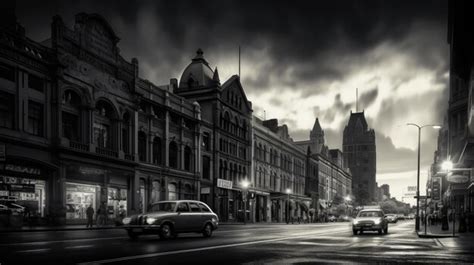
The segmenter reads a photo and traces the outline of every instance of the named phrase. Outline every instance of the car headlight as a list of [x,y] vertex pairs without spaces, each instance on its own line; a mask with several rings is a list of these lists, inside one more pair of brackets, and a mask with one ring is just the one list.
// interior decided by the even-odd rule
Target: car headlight
[[358,220],[353,220],[353,224],[355,225],[358,224]]
[[156,223],[154,222],[158,219],[152,217],[148,217],[146,220],[146,223],[150,225]]
[[378,219],[373,222],[377,225],[381,223],[381,219]]
[[217,222],[217,219],[216,218],[212,218],[211,221],[213,222]]
[[122,221],[122,223],[126,225],[130,224],[131,220],[131,218],[129,217],[125,217]]

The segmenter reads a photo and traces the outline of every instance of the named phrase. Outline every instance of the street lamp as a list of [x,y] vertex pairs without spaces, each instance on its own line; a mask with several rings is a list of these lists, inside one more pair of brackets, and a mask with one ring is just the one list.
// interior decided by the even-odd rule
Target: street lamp
[[346,206],[346,215],[349,215],[349,209],[348,211],[349,207],[349,202],[351,202],[351,200],[352,200],[350,195],[346,195],[348,196],[344,197],[344,199]]
[[413,123],[407,123],[407,126],[414,126],[418,128],[418,152],[417,173],[417,188],[416,199],[417,203],[416,214],[416,220],[415,227],[416,231],[418,231],[420,227],[419,212],[419,199],[420,191],[419,193],[420,171],[420,147],[421,133],[421,129],[425,127],[430,127],[435,129],[439,129],[442,127],[439,125],[420,125]]
[[244,211],[243,216],[244,220],[244,224],[246,224],[246,206],[247,196],[248,188],[250,184],[250,182],[246,180],[242,181],[241,185],[243,189],[242,192],[242,199],[244,206]]
[[287,207],[286,214],[287,216],[286,221],[288,225],[289,223],[290,214],[289,211],[290,197],[291,189],[288,188],[285,190],[287,194]]

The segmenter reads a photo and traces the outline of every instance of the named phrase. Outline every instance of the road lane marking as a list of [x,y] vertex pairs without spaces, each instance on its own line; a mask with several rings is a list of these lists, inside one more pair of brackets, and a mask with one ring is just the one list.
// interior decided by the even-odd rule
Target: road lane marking
[[63,247],[66,249],[76,249],[87,248],[94,247],[94,245],[77,245],[79,246],[75,246]]
[[[298,235],[276,238],[262,240],[247,242],[230,244],[197,248],[180,250],[170,251],[155,253],[145,254],[115,258],[81,263],[78,263],[78,265],[84,265],[103,264],[115,262],[119,262],[140,259],[179,254],[217,249],[237,247],[251,245],[266,243],[282,241],[290,239],[306,238],[310,236],[314,236],[320,234],[325,234],[331,231],[318,231],[318,232],[299,234]],[[339,231],[335,230],[334,233],[346,233],[346,231]]]
[[118,239],[126,239],[129,237],[108,237],[106,238],[96,238],[76,239],[63,240],[49,241],[44,241],[28,242],[16,243],[4,244],[0,244],[0,247],[7,246],[14,246],[33,245],[44,245],[54,243],[63,243],[74,242],[93,241],[107,240]]
[[51,250],[51,248],[45,248],[41,249],[37,249],[25,250],[15,251],[18,253],[25,253],[40,252],[45,252]]

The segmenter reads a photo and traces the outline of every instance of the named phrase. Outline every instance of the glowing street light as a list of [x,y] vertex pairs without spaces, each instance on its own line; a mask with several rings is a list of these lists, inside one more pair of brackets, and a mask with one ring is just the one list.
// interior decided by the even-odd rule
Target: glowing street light
[[413,123],[407,123],[407,126],[414,126],[418,128],[418,153],[417,174],[417,190],[416,199],[417,203],[416,218],[415,228],[417,232],[418,231],[420,227],[419,216],[419,198],[420,194],[419,189],[420,183],[419,185],[420,179],[420,151],[421,129],[425,127],[432,127],[430,128],[438,129],[443,128],[439,125],[420,125]]
[[451,161],[447,160],[448,161],[444,161],[441,166],[443,170],[449,171],[453,169],[453,163]]
[[244,220],[244,224],[246,224],[247,219],[246,212],[246,205],[247,197],[248,187],[250,186],[250,182],[246,180],[244,180],[241,182],[242,190],[242,199],[244,206],[244,211],[243,216]]

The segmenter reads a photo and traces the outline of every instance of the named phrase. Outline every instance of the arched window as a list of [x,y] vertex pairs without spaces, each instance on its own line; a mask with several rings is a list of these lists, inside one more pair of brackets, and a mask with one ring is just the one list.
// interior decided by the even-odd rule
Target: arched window
[[175,141],[171,141],[169,145],[169,167],[174,168],[178,168],[178,146],[176,142]]
[[153,144],[153,163],[156,164],[160,164],[162,163],[162,159],[161,155],[162,151],[161,144],[161,138],[159,137],[154,137]]
[[263,154],[262,161],[267,162],[267,150],[266,145],[264,145],[263,152]]
[[129,154],[130,152],[130,143],[129,139],[130,135],[130,115],[127,111],[123,116],[122,136],[122,148],[124,152],[124,153]]
[[155,179],[152,183],[152,188],[151,201],[152,203],[160,201],[160,182],[156,180]]
[[239,120],[237,116],[235,116],[235,125],[234,134],[238,136],[240,136],[240,124]]
[[72,141],[80,141],[81,137],[81,108],[80,110],[81,103],[81,99],[79,95],[75,91],[71,90],[67,90],[64,92],[63,99],[62,124],[62,136]]
[[224,122],[224,128],[226,131],[230,131],[230,114],[227,112],[225,112],[224,117],[225,121]]
[[258,158],[260,160],[264,159],[263,158],[263,148],[261,143],[259,143]]
[[168,200],[175,200],[179,199],[177,197],[177,190],[176,183],[169,183],[168,186]]
[[188,146],[186,146],[184,152],[184,167],[186,171],[190,171],[191,170],[192,156],[192,151],[190,147]]
[[147,158],[146,154],[147,152],[147,137],[145,133],[146,132],[141,131],[139,132],[138,133],[138,150],[139,160],[143,162],[146,162]]

